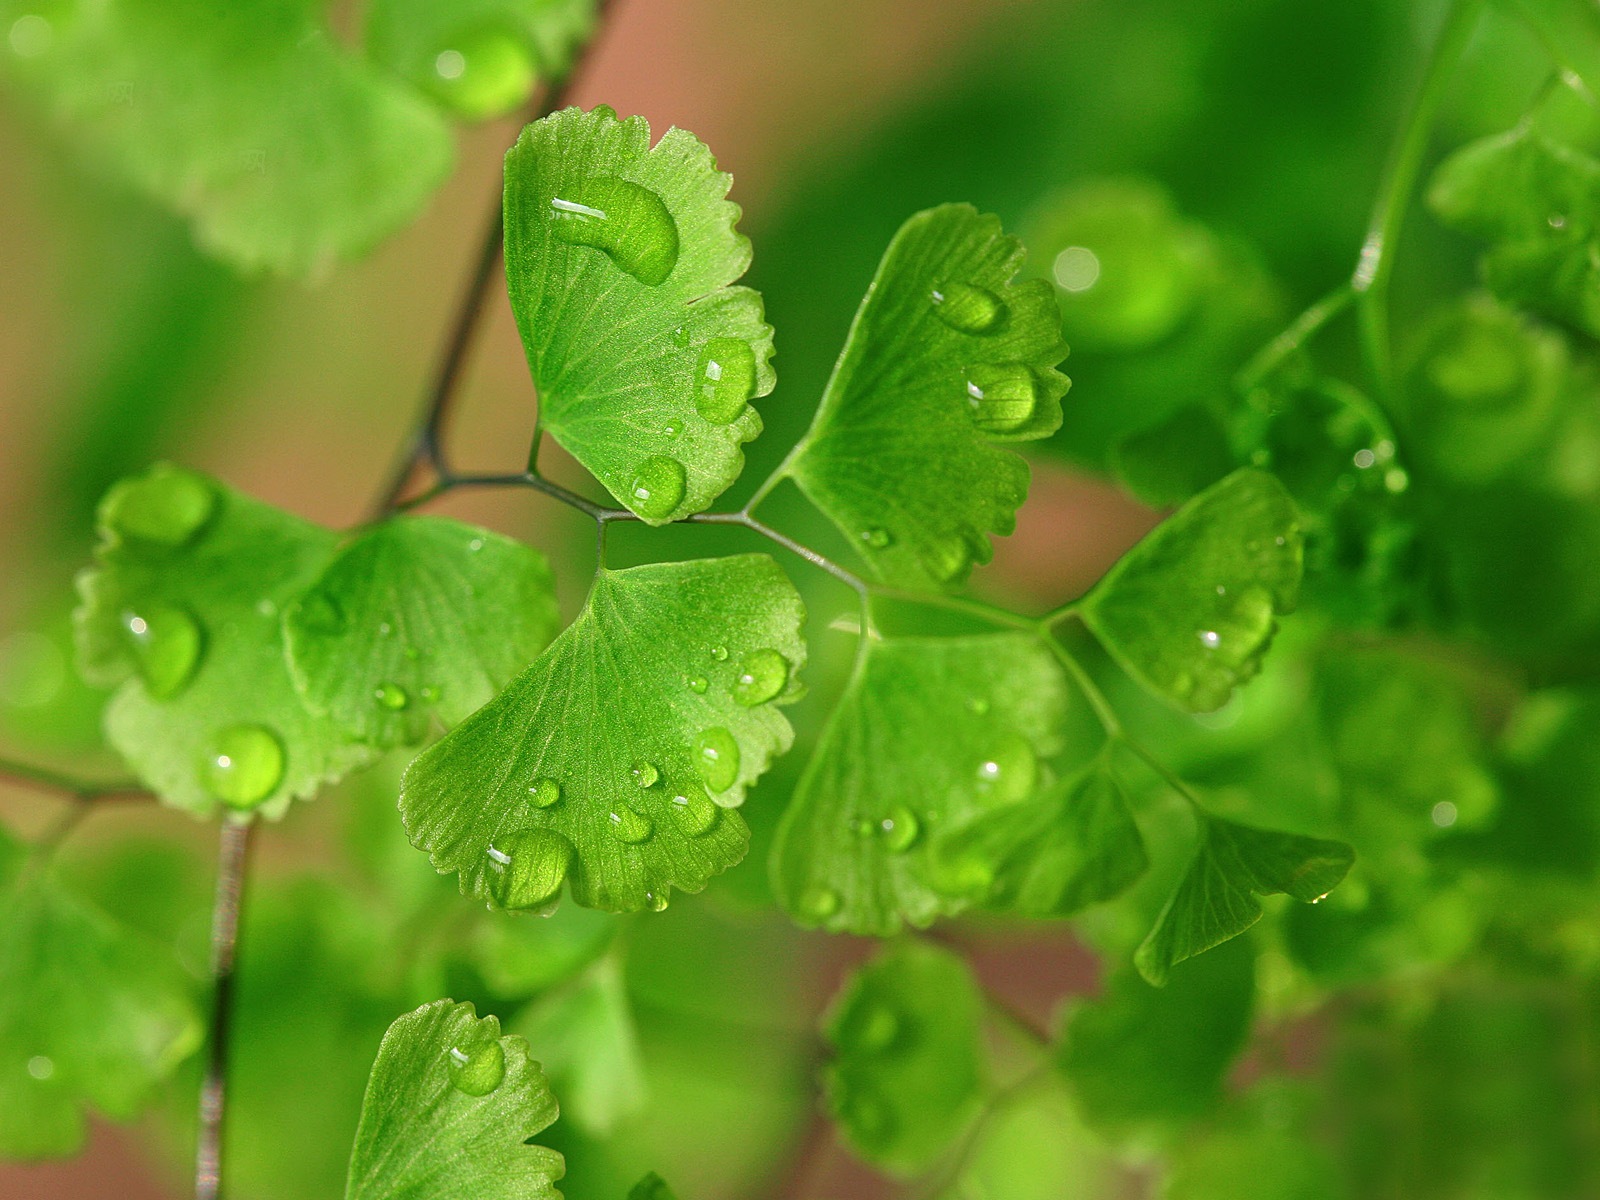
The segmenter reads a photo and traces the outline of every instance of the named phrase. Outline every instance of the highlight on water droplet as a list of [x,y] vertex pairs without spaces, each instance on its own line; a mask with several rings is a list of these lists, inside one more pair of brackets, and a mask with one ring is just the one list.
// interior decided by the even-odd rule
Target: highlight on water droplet
[[727,425],[738,418],[755,392],[757,375],[755,355],[750,345],[741,339],[714,338],[706,342],[700,352],[695,380],[695,404],[697,412],[712,425]]
[[551,200],[554,237],[568,244],[592,247],[606,253],[621,270],[648,286],[658,285],[668,278],[679,257],[679,235],[674,219],[660,196],[636,183],[612,176],[596,176],[572,184]]
[[690,691],[698,695],[702,695],[707,692],[709,685],[708,680],[703,676],[695,675],[687,678],[686,683]]
[[1215,649],[1220,645],[1221,637],[1217,631],[1211,630],[1203,630],[1198,632],[1198,636],[1203,645],[1209,649]]
[[201,764],[201,782],[208,793],[228,806],[239,809],[249,808],[270,796],[283,779],[287,757],[282,744],[274,733],[262,726],[249,724],[229,726],[215,736]]
[[202,633],[199,625],[188,612],[174,605],[153,605],[122,613],[122,625],[131,647],[137,670],[150,695],[157,699],[169,699],[178,694],[194,675],[202,656]]
[[835,914],[840,909],[841,899],[835,890],[825,885],[813,884],[805,889],[799,899],[798,905],[800,914],[804,919],[815,922],[823,921]]
[[631,506],[638,515],[647,519],[658,520],[668,517],[682,502],[686,489],[686,472],[683,464],[668,456],[651,456],[640,462],[628,491]]
[[894,854],[908,851],[920,835],[921,825],[914,813],[904,806],[896,806],[880,823],[881,836],[887,849]]
[[743,706],[750,707],[765,703],[777,697],[787,685],[790,667],[786,658],[775,649],[762,648],[745,655],[741,661],[732,689],[733,698]]
[[931,294],[935,313],[944,324],[960,332],[971,334],[983,334],[995,331],[1008,313],[1004,302],[992,292],[980,286],[957,282],[938,285]]
[[681,423],[677,421],[669,421],[663,427],[663,435],[670,440],[675,440],[683,433],[683,427]]
[[375,699],[380,706],[392,711],[399,711],[405,709],[410,703],[410,695],[401,685],[391,682],[386,682],[375,689]]
[[437,686],[431,685],[423,685],[419,690],[419,698],[426,703],[434,703],[438,701],[440,697],[440,690]]
[[1019,734],[1010,731],[997,740],[989,754],[980,760],[977,769],[977,791],[987,805],[996,807],[1019,802],[1032,796],[1038,777],[1037,758],[1031,743]]
[[505,1075],[505,1052],[497,1039],[464,1047],[452,1047],[446,1054],[448,1075],[452,1086],[464,1094],[476,1097],[486,1096],[498,1088]]
[[556,780],[548,777],[537,778],[528,788],[531,803],[537,808],[547,809],[555,806],[561,800],[561,786]]
[[215,489],[207,480],[195,473],[167,464],[158,464],[143,474],[118,483],[102,503],[101,514],[104,522],[125,538],[172,547],[179,547],[191,541],[212,516],[217,500]]
[[558,895],[575,855],[574,847],[566,837],[550,828],[535,827],[520,830],[497,838],[488,848],[489,865],[488,878],[490,892],[498,906],[507,910],[522,910],[544,907]]
[[973,422],[981,431],[989,433],[1011,433],[1024,425],[1033,417],[1038,399],[1037,379],[1029,368],[1020,364],[977,364],[967,370],[966,399]]
[[703,792],[692,791],[688,794],[674,796],[671,801],[674,820],[688,834],[695,837],[702,836],[711,830],[719,818],[720,809]]
[[880,527],[873,527],[862,531],[860,535],[862,541],[872,548],[877,549],[884,549],[892,544],[893,538],[889,531]]
[[643,843],[651,837],[654,831],[653,823],[650,818],[625,806],[620,806],[608,814],[608,819],[612,833],[620,841],[626,844],[636,844]]
[[740,764],[740,750],[737,742],[728,729],[721,727],[713,727],[699,733],[693,742],[692,755],[698,774],[712,792],[723,792],[731,788],[738,779]]
[[649,788],[654,786],[659,778],[659,770],[655,765],[647,760],[640,759],[634,762],[631,767],[631,775],[635,784],[641,788]]

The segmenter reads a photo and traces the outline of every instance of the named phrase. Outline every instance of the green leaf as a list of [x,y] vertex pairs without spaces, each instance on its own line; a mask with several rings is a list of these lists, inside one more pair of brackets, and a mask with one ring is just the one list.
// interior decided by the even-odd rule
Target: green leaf
[[1224,428],[1214,415],[1203,407],[1193,405],[1182,408],[1164,420],[1123,437],[1112,449],[1112,466],[1127,488],[1142,501],[1155,507],[1180,504],[1228,474],[1236,462]]
[[365,761],[370,753],[303,708],[286,661],[281,613],[328,565],[338,544],[335,534],[181,468],[159,464],[112,487],[100,505],[97,565],[79,577],[82,602],[76,615],[81,668],[91,683],[120,686],[106,713],[106,736],[148,786],[169,803],[204,816],[225,807],[280,816],[292,799],[309,797],[320,784]]
[[1276,628],[1276,617],[1295,608],[1302,567],[1303,543],[1297,509],[1278,481],[1264,472],[1246,468],[1229,476],[1190,501],[1124,556],[1078,606],[1082,619],[1119,664],[1145,686],[1189,711],[1208,712],[1224,705],[1234,689],[1255,675]]
[[1153,987],[1129,969],[1112,974],[1103,995],[1072,1008],[1064,1024],[1057,1062],[1072,1084],[1085,1116],[1099,1125],[1114,1127],[1196,1117],[1217,1102],[1230,1066],[1244,1047],[1251,1025],[1255,985],[1254,952],[1247,942],[1237,941],[1173,970],[1167,986]]
[[450,726],[480,707],[547,645],[559,627],[552,577],[544,555],[520,542],[456,521],[434,517],[400,517],[370,529],[345,546],[306,594],[286,608],[285,625],[291,669],[306,706],[327,717],[351,740],[384,747],[422,740],[433,710]]
[[366,44],[370,56],[427,93],[454,112],[471,120],[507,114],[527,102],[538,82],[552,80],[565,72],[576,50],[591,36],[596,0],[376,0],[367,19]]
[[1051,285],[1039,279],[1012,284],[1024,254],[1020,243],[1002,232],[999,221],[966,205],[947,205],[914,215],[902,226],[883,257],[808,433],[790,457],[786,472],[859,550],[879,578],[899,586],[926,587],[953,584],[992,555],[987,533],[1009,534],[1027,490],[1028,467],[1020,457],[992,443],[1044,438],[1058,428],[1068,380],[1053,368],[1067,355]]
[[1141,973],[1153,986],[1166,984],[1171,967],[1239,935],[1260,919],[1262,908],[1256,896],[1283,893],[1307,903],[1316,903],[1343,879],[1355,860],[1352,848],[1341,842],[1262,829],[1202,815],[1202,842],[1188,870],[1134,958]]
[[932,832],[964,823],[992,810],[1032,802],[1037,789],[1050,781],[1050,759],[1061,751],[1068,692],[1058,667],[1039,640],[1017,632],[954,638],[872,639],[826,727],[779,827],[772,860],[774,887],[783,906],[802,924],[885,937],[906,922],[920,927],[970,904],[973,879],[942,877],[930,845]]
[[1036,919],[1068,916],[1088,906],[1118,896],[1147,869],[1145,848],[1117,779],[1103,758],[1082,774],[1061,780],[1031,799],[982,813],[939,834],[932,843],[938,879],[974,882],[974,899],[985,907]]
[[205,248],[244,267],[303,274],[324,270],[332,260],[365,250],[412,218],[449,170],[452,154],[449,129],[427,101],[342,49],[330,35],[316,6],[300,0],[112,0],[95,4],[0,0],[0,21],[9,27],[23,13],[47,22],[34,54],[8,56],[17,77],[96,168],[121,178],[188,218]]
[[800,598],[776,563],[762,554],[603,571],[597,578],[583,612],[540,658],[493,700],[417,759],[406,772],[399,806],[413,844],[427,851],[438,871],[460,873],[462,891],[504,908],[538,908],[554,900],[567,876],[577,903],[619,912],[663,907],[672,887],[696,892],[714,875],[742,859],[749,832],[735,808],[773,758],[789,748],[793,731],[776,706],[799,696],[798,673],[805,659]]
[[505,215],[507,280],[513,309],[540,399],[539,422],[626,506],[653,525],[703,510],[737,478],[743,467],[742,445],[761,432],[761,418],[747,402],[772,390],[772,337],[758,292],[730,285],[750,266],[749,240],[734,230],[740,208],[725,199],[732,177],[717,171],[709,149],[687,132],[673,127],[651,149],[649,125],[641,116],[621,121],[603,105],[588,113],[571,108],[528,126],[505,161]]
[[121,1121],[135,1116],[161,1081],[199,1046],[203,1030],[187,979],[169,950],[117,924],[108,915],[63,890],[46,870],[22,866],[0,890],[0,1050],[0,1157],[25,1159],[69,1155],[83,1147],[86,1105]]
[[910,941],[893,944],[851,977],[825,1017],[824,1034],[835,1055],[824,1071],[827,1104],[851,1146],[867,1160],[896,1174],[912,1175],[931,1165],[955,1140],[977,1112],[983,1087],[980,1037],[983,1006],[980,991],[963,959],[942,948]]
[[567,1117],[600,1138],[612,1134],[619,1122],[637,1113],[647,1098],[637,1032],[618,959],[610,955],[579,978],[536,1002],[518,1018],[514,1027],[540,1057],[548,1077],[563,1097]]
[[554,1184],[564,1174],[564,1158],[557,1152],[531,1142],[558,1118],[557,1102],[523,1038],[501,1035],[496,1017],[477,1018],[473,1006],[440,999],[396,1020],[383,1038],[366,1092],[350,1164],[345,1200],[560,1200]]

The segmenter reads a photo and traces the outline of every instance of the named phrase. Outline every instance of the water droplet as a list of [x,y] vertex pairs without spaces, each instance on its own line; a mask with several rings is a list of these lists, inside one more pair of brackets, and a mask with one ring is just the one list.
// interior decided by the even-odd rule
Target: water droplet
[[687,678],[686,682],[690,691],[698,695],[702,695],[707,692],[709,685],[708,680],[703,676],[696,675]]
[[681,828],[691,836],[701,836],[708,832],[718,822],[719,808],[703,793],[696,791],[689,795],[679,795],[672,798],[672,811],[675,819]]
[[393,711],[399,711],[404,709],[410,704],[410,697],[405,689],[396,683],[389,682],[381,685],[375,690],[375,698],[380,706]]
[[991,753],[980,761],[977,768],[977,791],[988,806],[999,806],[1019,802],[1031,796],[1037,783],[1037,759],[1031,743],[1019,734],[1007,733],[998,739]]
[[669,421],[663,426],[663,435],[670,440],[675,440],[682,434],[683,430],[682,424],[676,421]]
[[672,337],[675,344],[681,348],[685,348],[689,346],[691,341],[691,335],[686,326],[680,325],[673,330]]
[[747,707],[766,703],[780,694],[788,683],[790,665],[782,654],[773,649],[763,648],[744,655],[732,688],[733,699]]
[[503,1081],[505,1070],[504,1050],[498,1040],[494,1040],[467,1047],[452,1047],[447,1053],[448,1076],[453,1087],[467,1095],[481,1097],[492,1093]]
[[1227,592],[1226,586],[1220,584],[1215,587],[1216,596],[1225,596]]
[[557,781],[548,777],[537,778],[528,789],[531,803],[538,808],[547,809],[556,805],[561,800],[561,787]]
[[679,236],[673,217],[659,194],[632,182],[614,177],[597,175],[566,188],[566,195],[551,199],[555,238],[565,243],[592,247],[606,253],[620,269],[646,285],[660,285],[670,274],[679,256]]
[[485,544],[484,539],[475,537],[468,542],[468,550],[473,553],[480,552],[483,548]]
[[379,636],[386,637],[393,636],[393,627],[390,622],[384,621],[379,624],[378,629]]
[[557,896],[569,870],[575,851],[570,841],[561,834],[549,828],[536,827],[519,830],[496,840],[487,850],[490,861],[489,887],[496,903],[506,910],[521,910],[543,907]]
[[668,898],[666,894],[647,890],[645,897],[647,907],[654,912],[664,911],[668,906]]
[[972,560],[972,549],[966,539],[957,535],[928,544],[924,549],[925,565],[934,578],[943,583],[954,582],[966,571]]
[[808,887],[802,894],[799,900],[800,915],[806,920],[817,922],[825,920],[833,915],[839,910],[841,902],[838,893],[828,886],[818,884]]
[[1203,630],[1198,632],[1198,636],[1203,645],[1209,649],[1215,649],[1220,645],[1221,637],[1217,631],[1211,630]]
[[217,733],[201,766],[201,780],[207,792],[230,807],[242,809],[251,807],[270,796],[283,779],[286,759],[284,748],[275,734],[259,725],[235,725]]
[[292,618],[303,628],[312,633],[333,636],[342,634],[347,627],[347,619],[340,605],[330,594],[321,590],[313,590],[302,597]]
[[725,727],[713,727],[702,732],[695,738],[692,749],[695,766],[702,779],[712,792],[723,792],[732,787],[738,779],[740,764],[740,751],[737,741]]
[[902,1032],[902,1021],[894,1009],[888,1004],[872,999],[866,999],[852,1006],[841,1028],[840,1039],[848,1049],[867,1054],[881,1054],[892,1048]]
[[55,1065],[52,1059],[44,1055],[36,1055],[29,1058],[26,1065],[27,1072],[34,1079],[42,1082],[51,1079],[55,1072]]
[[634,761],[631,768],[631,774],[635,784],[641,788],[649,788],[654,786],[659,778],[658,768],[652,763],[643,759]]
[[874,527],[865,530],[860,534],[861,540],[873,549],[884,549],[892,544],[893,538],[889,531],[880,527]]
[[695,404],[697,412],[712,425],[727,425],[738,418],[755,392],[757,378],[756,361],[752,347],[745,341],[727,338],[713,338],[706,342],[700,353],[695,381]]
[[711,647],[709,652],[712,659],[719,662],[726,661],[729,656],[728,649],[724,646],[719,644]]
[[1558,213],[1551,213],[1547,218],[1548,225],[1553,229],[1563,229],[1566,225],[1567,221],[1565,215]]
[[905,806],[896,806],[880,823],[881,834],[886,848],[892,853],[902,853],[909,849],[917,840],[921,827],[918,818]]
[[202,635],[198,623],[184,610],[175,606],[155,605],[122,613],[122,624],[131,646],[138,672],[151,696],[163,700],[175,696],[191,679],[201,659]]
[[640,516],[652,520],[665,519],[682,503],[686,489],[686,473],[683,464],[672,458],[664,456],[651,456],[640,463],[628,491],[632,509]]
[[652,821],[646,816],[624,806],[609,813],[608,817],[613,835],[620,841],[627,844],[637,844],[645,842],[652,836],[654,829]]
[[971,334],[982,334],[992,332],[1001,324],[1007,313],[1006,306],[994,293],[980,286],[956,282],[939,285],[932,294],[935,313],[944,324],[960,332]]
[[423,685],[419,690],[419,698],[426,703],[434,703],[438,701],[440,697],[440,690],[437,686],[431,685]]
[[182,546],[194,538],[210,518],[216,506],[217,497],[213,486],[198,474],[162,463],[139,476],[122,481],[111,490],[102,505],[102,520],[123,537],[173,547]]
[[991,365],[980,364],[967,369],[966,397],[973,421],[980,431],[991,433],[1005,433],[1014,431],[1026,424],[1032,417],[1039,398],[1036,377],[1028,367],[1018,364]]

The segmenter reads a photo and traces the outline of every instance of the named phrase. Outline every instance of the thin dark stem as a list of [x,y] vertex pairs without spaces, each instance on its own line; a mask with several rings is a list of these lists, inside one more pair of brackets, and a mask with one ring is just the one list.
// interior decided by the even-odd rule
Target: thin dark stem
[[207,1067],[200,1094],[195,1200],[217,1200],[222,1195],[221,1178],[223,1127],[239,923],[255,825],[255,821],[237,822],[226,819],[222,822],[211,938],[211,961],[213,989],[209,1027]]
[[101,782],[78,779],[50,769],[8,760],[0,760],[0,779],[55,793],[83,801],[96,801],[116,799],[143,799],[151,797],[149,791],[136,781],[122,780]]

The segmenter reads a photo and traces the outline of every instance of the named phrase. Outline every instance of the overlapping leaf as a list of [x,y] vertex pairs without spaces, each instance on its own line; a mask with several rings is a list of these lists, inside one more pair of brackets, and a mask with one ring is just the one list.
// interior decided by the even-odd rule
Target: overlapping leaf
[[313,582],[333,558],[338,540],[333,533],[233,491],[202,475],[163,464],[116,484],[101,504],[98,564],[78,581],[83,601],[77,615],[81,667],[92,682],[120,686],[106,713],[106,735],[143,781],[169,803],[205,815],[223,805],[281,815],[293,797],[309,797],[321,783],[366,760],[369,752],[305,709],[292,682],[285,654],[281,610]]
[[1276,617],[1295,608],[1302,569],[1303,542],[1297,509],[1276,478],[1248,468],[1234,473],[1194,498],[1123,557],[1080,604],[1081,618],[1124,669],[1152,690],[1190,711],[1209,712],[1225,703],[1235,687],[1253,677],[1276,629]]
[[1048,437],[1061,423],[1060,399],[1070,385],[1054,368],[1066,355],[1053,291],[1042,279],[1012,284],[1023,257],[1022,245],[1002,232],[998,219],[964,205],[947,205],[917,214],[903,225],[884,256],[808,434],[791,457],[787,471],[810,499],[847,535],[879,577],[894,584],[919,587],[953,584],[992,555],[988,533],[1009,534],[1027,489],[1028,469],[1023,459],[993,443]]
[[959,637],[871,640],[857,673],[841,698],[785,812],[773,851],[774,887],[784,907],[802,923],[866,934],[889,935],[908,922],[919,927],[970,904],[975,881],[966,875],[944,876],[931,846],[936,834],[993,810],[1029,803],[1049,777],[1049,758],[1059,753],[1068,693],[1058,668],[1038,640],[1019,633]]
[[304,702],[356,741],[385,747],[419,741],[427,731],[430,710],[451,726],[485,703],[550,642],[558,623],[551,573],[543,555],[520,542],[445,518],[400,517],[369,529],[343,548],[310,590],[286,609],[285,625],[291,668]]
[[557,1119],[558,1104],[523,1038],[502,1035],[495,1017],[477,1018],[473,1006],[440,999],[396,1020],[383,1038],[368,1086],[349,1167],[346,1200],[560,1200],[555,1184],[566,1170],[561,1154],[531,1141]]
[[406,772],[400,804],[409,835],[442,872],[459,872],[463,891],[506,908],[541,907],[554,899],[566,877],[578,903],[619,912],[662,907],[672,887],[693,891],[744,856],[749,831],[734,808],[773,758],[789,748],[793,731],[776,706],[799,695],[797,676],[805,658],[800,598],[781,570],[765,555],[749,555],[601,572],[582,614],[539,659],[492,701],[416,760]]
[[750,242],[734,230],[740,208],[725,199],[732,177],[717,171],[710,150],[685,130],[671,128],[652,149],[648,124],[641,116],[619,121],[609,108],[569,109],[530,125],[507,156],[505,178],[506,268],[511,301],[540,400],[539,422],[620,501],[653,525],[704,509],[739,476],[743,463],[741,445],[759,435],[762,419],[747,402],[772,390],[772,330],[765,324],[759,293],[731,285],[750,265]]

